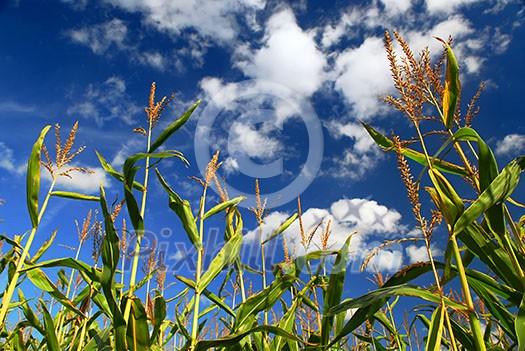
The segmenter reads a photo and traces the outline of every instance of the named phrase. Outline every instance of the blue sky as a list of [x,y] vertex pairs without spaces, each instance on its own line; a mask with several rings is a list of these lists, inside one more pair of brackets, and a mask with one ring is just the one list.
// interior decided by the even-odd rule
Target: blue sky
[[[210,155],[219,149],[223,164],[219,172],[230,187],[230,193],[247,195],[246,206],[253,206],[255,178],[259,178],[263,195],[270,205],[280,195],[262,226],[265,234],[273,232],[296,208],[295,198],[300,195],[307,229],[331,220],[331,246],[337,249],[350,233],[358,231],[352,242],[351,272],[357,272],[365,254],[385,240],[417,235],[393,155],[381,153],[358,123],[361,118],[388,134],[393,129],[406,136],[409,123],[376,97],[393,91],[383,44],[384,30],[398,30],[416,53],[427,45],[436,58],[441,52],[441,44],[432,37],[452,37],[462,74],[463,110],[483,79],[488,84],[479,102],[481,110],[474,126],[493,148],[502,166],[525,150],[525,129],[522,118],[525,49],[522,1],[430,0],[324,1],[204,0],[178,1],[132,0],[78,1],[0,1],[0,179],[0,197],[7,202],[0,208],[1,230],[9,235],[22,234],[31,227],[25,206],[25,166],[32,144],[45,125],[59,123],[65,134],[78,119],[77,145],[88,146],[75,160],[75,165],[93,169],[94,175],[75,174],[74,179],[58,184],[61,189],[96,194],[102,182],[111,201],[122,196],[121,185],[103,173],[93,152],[97,150],[118,170],[127,156],[144,150],[145,139],[131,130],[147,126],[144,110],[152,81],[157,82],[157,97],[176,93],[154,132],[158,133],[199,99],[203,101],[186,126],[169,141],[165,148],[181,150],[191,163],[188,168],[176,160],[160,163],[159,168],[172,186],[196,207],[202,188],[187,176],[199,176]],[[180,265],[189,245],[181,233],[177,218],[167,210],[167,196],[153,178],[145,222],[150,234],[165,244],[167,259],[172,266]],[[46,240],[54,229],[60,228],[51,256],[72,253],[64,246],[77,247],[74,219],[81,221],[91,205],[53,198],[36,242]],[[426,258],[420,243],[397,244],[381,252],[373,261],[378,269],[387,272],[399,269],[402,265]],[[256,257],[254,216],[245,209],[246,241],[245,259]],[[287,231],[288,245],[297,255],[303,253],[296,224]],[[277,263],[283,256],[280,242],[271,249],[270,263]],[[210,237],[223,224],[218,219],[208,227]],[[444,245],[437,237],[434,245],[437,255]],[[54,143],[53,132],[45,139],[51,151]],[[209,207],[218,199],[214,192],[209,199]],[[321,243],[317,235],[310,249]],[[90,253],[87,249],[83,256],[88,261]]]

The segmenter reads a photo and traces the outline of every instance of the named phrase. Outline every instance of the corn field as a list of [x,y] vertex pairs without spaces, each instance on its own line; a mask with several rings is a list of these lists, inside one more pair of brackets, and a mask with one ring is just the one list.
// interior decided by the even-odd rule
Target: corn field
[[[63,143],[59,125],[55,126],[55,148],[46,147],[52,126],[45,126],[34,143],[27,165],[26,198],[31,227],[24,235],[3,234],[0,273],[8,282],[6,290],[0,293],[0,349],[5,350],[136,350],[435,350],[525,350],[525,218],[520,200],[512,197],[525,167],[525,155],[500,168],[488,145],[472,126],[477,114],[476,104],[484,85],[469,103],[465,114],[460,112],[460,72],[451,41],[439,39],[445,48],[438,62],[431,62],[428,49],[416,56],[398,33],[385,32],[385,46],[396,94],[381,97],[386,104],[401,112],[411,126],[412,136],[384,135],[373,126],[360,122],[380,149],[395,155],[410,206],[430,260],[406,266],[388,278],[376,274],[377,288],[359,297],[344,296],[351,233],[341,249],[331,251],[327,245],[301,256],[285,251],[283,263],[265,267],[265,247],[270,241],[286,239],[282,234],[295,222],[299,223],[301,242],[307,249],[314,235],[303,230],[301,205],[270,237],[259,242],[262,259],[261,271],[242,262],[243,216],[254,216],[261,231],[269,208],[256,182],[257,205],[246,214],[238,207],[244,197],[230,198],[216,173],[221,164],[219,151],[211,160],[202,179],[198,179],[202,192],[198,207],[179,195],[180,184],[170,184],[158,165],[167,159],[187,163],[183,153],[162,147],[187,122],[199,105],[199,101],[162,131],[154,128],[173,96],[156,100],[156,85],[152,85],[146,112],[148,127],[133,130],[147,138],[143,152],[129,155],[119,171],[97,153],[102,168],[120,184],[121,201],[109,203],[102,185],[98,197],[56,189],[57,179],[91,171],[73,166],[72,160],[87,151],[74,145],[78,122]],[[148,204],[148,188],[153,181],[163,186],[166,204],[175,215],[197,254],[194,276],[174,276],[185,287],[174,295],[165,285],[167,275],[154,251],[141,263]],[[95,207],[78,226],[77,256],[43,260],[57,233],[40,248],[32,244],[36,236],[47,235],[40,230],[49,201],[90,201]],[[224,239],[221,249],[207,262],[206,229],[211,217],[222,218]],[[431,246],[437,232],[447,243],[443,261],[434,259]],[[90,240],[94,242],[93,262],[81,261],[79,253]],[[406,297],[415,302],[411,318],[396,304]],[[221,201],[209,207],[209,191],[212,184],[218,187]],[[262,289],[255,291],[248,283],[247,276],[255,274],[262,280]],[[22,287],[31,284],[43,293],[39,296],[28,296]],[[41,189],[42,172],[48,172],[51,179],[49,189]],[[329,222],[321,235],[326,244],[331,231]],[[433,282],[426,287],[417,283],[422,276]],[[226,296],[236,296],[234,305],[226,303]],[[397,177],[393,168],[386,176]],[[236,282],[229,291],[228,281]],[[124,270],[125,261],[132,269]]]

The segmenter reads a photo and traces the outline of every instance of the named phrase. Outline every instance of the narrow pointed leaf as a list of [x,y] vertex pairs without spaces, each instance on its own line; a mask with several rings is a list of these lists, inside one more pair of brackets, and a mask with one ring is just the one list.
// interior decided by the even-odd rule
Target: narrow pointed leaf
[[[110,175],[121,182],[124,182],[124,175],[118,172],[105,160],[103,156],[98,153],[98,151],[95,151],[99,160],[100,163],[104,170]],[[135,181],[133,183],[133,188],[134,188],[140,191],[144,191],[145,189],[143,185]]]
[[54,191],[49,194],[52,196],[60,197],[78,200],[93,201],[99,201],[99,197],[98,196],[94,196],[82,194],[74,192],[62,191]]
[[438,40],[444,44],[446,49],[447,55],[446,72],[443,102],[443,115],[444,123],[447,129],[451,128],[460,94],[461,86],[460,88],[459,71],[458,63],[451,48],[445,40],[435,37]]
[[[462,167],[443,160],[437,159],[432,159],[432,164],[434,168],[439,170],[445,172],[462,176],[467,176],[470,174]],[[374,129],[369,125],[362,121],[360,121],[365,128],[369,134],[379,146],[383,149],[388,151],[393,149],[394,143],[389,139]],[[402,150],[403,155],[415,161],[424,166],[428,166],[427,159],[424,154],[409,148],[404,147],[400,150]]]
[[282,233],[294,222],[298,215],[296,212],[294,215],[293,215],[289,218],[276,230],[266,239],[262,242],[263,245],[270,241],[281,234]]
[[199,100],[177,120],[174,122],[163,131],[151,145],[148,151],[149,153],[153,152],[161,146],[168,138],[185,124],[191,115],[200,103],[200,100]]
[[441,305],[435,309],[432,316],[429,328],[428,336],[426,344],[425,351],[437,351],[441,350],[441,342],[443,331],[445,315],[446,311]]
[[518,351],[525,351],[525,294],[519,307],[517,315],[515,321],[515,329],[518,340]]
[[186,200],[182,200],[178,194],[174,192],[161,175],[157,169],[156,172],[157,176],[161,184],[168,194],[170,198],[169,202],[169,206],[178,216],[189,239],[195,247],[198,250],[202,248],[202,245],[191,207],[190,203]]
[[39,202],[40,180],[40,161],[41,151],[45,136],[51,127],[48,125],[42,129],[39,137],[33,146],[31,154],[29,159],[27,168],[26,189],[27,192],[26,197],[28,209],[32,225],[32,227],[37,227],[39,222],[38,215]]
[[332,330],[335,316],[329,314],[330,309],[336,306],[341,302],[344,286],[344,282],[346,274],[346,269],[348,256],[348,252],[352,236],[349,236],[340,250],[337,255],[330,276],[328,286],[324,295],[324,304],[323,315],[321,323],[321,344],[324,345],[328,344]]
[[238,205],[241,201],[245,199],[244,195],[239,197],[223,202],[215,206],[209,210],[203,215],[203,219],[206,219],[210,217],[227,209],[229,209]]
[[61,351],[60,346],[57,337],[55,333],[55,326],[52,318],[47,308],[45,303],[41,300],[41,307],[43,315],[45,332],[44,336],[46,341],[47,349],[50,351]]
[[239,234],[231,237],[224,245],[214,258],[210,264],[207,271],[203,275],[200,280],[197,289],[200,291],[204,290],[222,270],[226,267],[230,266],[238,257],[240,252],[242,241],[242,236]]

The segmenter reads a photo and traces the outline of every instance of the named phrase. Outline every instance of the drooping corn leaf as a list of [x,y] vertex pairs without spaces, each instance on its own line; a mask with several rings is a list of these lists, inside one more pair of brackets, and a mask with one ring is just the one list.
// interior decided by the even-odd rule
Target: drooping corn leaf
[[32,283],[40,289],[48,293],[58,302],[62,304],[65,308],[74,313],[80,316],[84,316],[82,312],[75,306],[73,304],[60,290],[49,278],[42,270],[37,268],[26,271],[26,274]]
[[[124,182],[124,175],[116,171],[104,158],[104,157],[99,154],[98,151],[95,151],[99,160],[100,163],[104,170],[110,175],[121,182]],[[134,181],[133,184],[133,188],[134,188],[140,191],[145,191],[145,189],[143,185],[136,181]]]
[[191,207],[189,201],[181,199],[179,195],[173,191],[161,175],[159,171],[156,168],[156,173],[159,180],[161,184],[170,197],[169,206],[178,216],[189,239],[195,247],[198,250],[202,248],[202,244],[195,221]]
[[[437,169],[440,171],[449,173],[461,176],[468,176],[469,174],[465,168],[440,159],[433,158],[432,161],[433,168]],[[360,121],[374,141],[384,150],[392,150],[394,145],[392,141],[374,129],[369,125],[362,121]],[[403,146],[402,151],[403,155],[415,161],[424,166],[428,166],[427,159],[424,154],[409,148]]]
[[39,216],[38,210],[39,206],[40,176],[40,161],[41,151],[45,136],[51,127],[50,124],[42,129],[39,137],[33,146],[31,154],[28,163],[26,181],[26,190],[27,192],[26,197],[28,210],[33,228],[38,226],[39,222],[38,216]]
[[520,351],[524,351],[525,349],[525,294],[522,301],[520,304],[517,315],[515,321],[515,327],[516,335],[518,339],[518,350]]

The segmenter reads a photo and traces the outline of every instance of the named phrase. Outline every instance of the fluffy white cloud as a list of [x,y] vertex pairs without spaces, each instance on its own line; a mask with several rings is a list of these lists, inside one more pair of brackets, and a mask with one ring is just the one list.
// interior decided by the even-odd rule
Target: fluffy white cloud
[[143,52],[141,53],[137,53],[136,58],[140,63],[157,69],[161,71],[165,69],[167,64],[167,60],[165,56],[159,52]]
[[0,141],[0,155],[3,155],[0,159],[0,169],[3,169],[11,173],[22,174],[25,172],[26,168],[25,164],[18,164],[15,160],[13,150],[4,143]]
[[141,110],[136,104],[132,102],[126,91],[126,82],[121,78],[113,75],[101,84],[96,85],[90,84],[83,95],[82,101],[71,106],[66,112],[71,115],[79,115],[85,118],[94,120],[99,126],[103,126],[108,120],[118,119],[127,124],[133,123],[133,117]]
[[412,0],[380,0],[381,2],[385,7],[386,12],[391,16],[399,15],[405,13],[411,8],[412,4]]
[[397,271],[402,267],[403,263],[403,252],[396,250],[381,250],[375,255],[371,258],[366,268],[366,270],[370,272],[379,271],[384,271],[393,272]]
[[[327,249],[339,249],[351,234],[357,233],[351,238],[349,259],[354,262],[357,269],[371,249],[367,238],[372,234],[386,238],[402,235],[407,231],[405,226],[400,224],[401,216],[396,210],[388,208],[372,200],[356,198],[352,199],[342,199],[333,203],[329,209],[311,208],[302,213],[302,220],[306,235],[310,235],[315,227],[321,224],[312,239],[307,249],[308,253],[323,248],[321,233],[325,231],[329,220],[330,222],[330,234],[327,244]],[[299,256],[305,253],[300,232],[299,221],[295,220],[289,228],[282,234],[286,236],[289,252]],[[379,253],[373,262],[379,270],[393,270],[398,269],[402,261],[402,252],[393,249],[390,253]],[[272,212],[265,219],[262,232],[264,239],[276,230],[290,215],[280,212]],[[245,242],[257,244],[259,236],[258,228],[246,233]]]
[[449,0],[445,1],[439,0],[426,0],[425,3],[427,10],[432,14],[450,14],[455,12],[459,7],[468,5],[476,3],[482,0]]
[[296,19],[291,9],[284,9],[272,16],[267,22],[262,47],[253,51],[243,46],[238,50],[236,55],[239,60],[236,64],[249,77],[268,80],[281,84],[290,88],[305,96],[309,96],[319,89],[324,80],[324,68],[326,60],[322,52],[317,48],[313,33],[306,32],[298,26]]
[[77,29],[69,30],[66,34],[75,42],[87,46],[96,54],[103,54],[113,45],[120,49],[124,48],[128,31],[127,27],[123,21],[117,18],[115,18],[107,22]]
[[325,174],[337,177],[357,179],[361,178],[374,168],[382,158],[382,154],[379,148],[372,139],[361,124],[351,122],[344,124],[337,121],[330,121],[326,126],[331,135],[336,139],[345,138],[345,145],[348,137],[353,143],[351,146],[343,150],[342,155],[332,158],[333,165]]
[[370,118],[379,112],[381,108],[378,99],[379,94],[384,94],[390,92],[393,88],[390,77],[388,62],[386,57],[382,38],[376,37],[368,37],[358,48],[349,48],[338,55],[335,61],[335,87],[347,100],[358,118]]
[[256,28],[254,16],[256,11],[264,8],[265,0],[229,0],[221,1],[199,0],[174,1],[168,0],[105,0],[107,2],[131,12],[141,13],[146,23],[159,30],[178,35],[185,29],[194,29],[201,37],[213,39],[220,42],[232,42],[239,32],[239,19]]
[[[429,260],[429,258],[427,250],[425,246],[421,246],[411,245],[406,248],[406,253],[408,254],[411,265],[412,263],[421,262],[425,262]],[[432,255],[434,258],[438,257],[442,255],[442,252],[436,248],[431,246],[431,251]]]
[[243,154],[251,158],[268,159],[274,158],[277,153],[283,148],[279,140],[271,137],[265,133],[264,129],[256,129],[249,125],[235,122],[230,129],[228,146],[228,150],[231,155]]
[[506,136],[505,135],[504,139],[497,142],[496,147],[495,153],[499,155],[508,155],[513,156],[517,155],[525,149],[525,135],[517,134],[510,134]]
[[[63,190],[78,191],[85,194],[98,194],[100,185],[108,188],[111,184],[106,172],[100,167],[95,167],[93,168],[76,163],[72,163],[67,166],[69,167],[81,167],[86,169],[90,169],[93,173],[86,173],[74,171],[70,174],[71,178],[64,176],[59,177],[56,183],[55,190]],[[51,182],[51,177],[48,171],[42,168],[41,174],[44,179]]]

